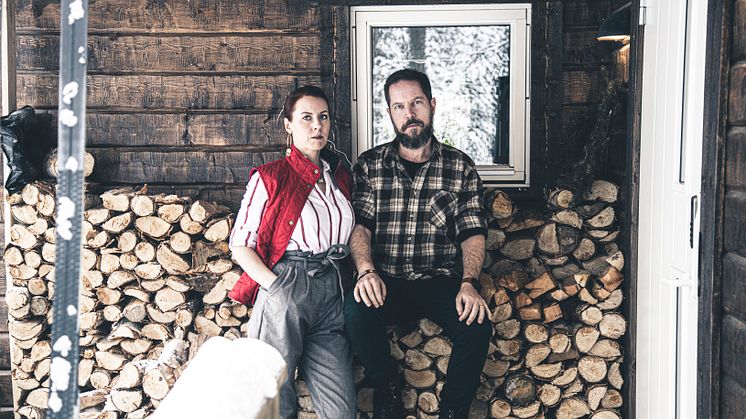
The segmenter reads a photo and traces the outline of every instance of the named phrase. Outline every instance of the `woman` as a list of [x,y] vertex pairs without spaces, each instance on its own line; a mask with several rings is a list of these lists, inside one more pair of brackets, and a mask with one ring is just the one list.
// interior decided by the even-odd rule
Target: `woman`
[[288,134],[286,157],[261,166],[252,171],[230,240],[230,245],[234,258],[245,271],[229,296],[244,304],[254,304],[248,335],[270,344],[280,351],[288,365],[288,378],[280,390],[281,418],[287,418],[295,416],[296,397],[294,386],[294,374],[297,365],[310,391],[315,409],[320,418],[339,419],[354,418],[356,414],[351,350],[343,329],[342,297],[340,263],[350,252],[346,244],[354,224],[353,210],[350,203],[351,175],[338,154],[326,147],[331,125],[327,97],[321,89],[313,86],[305,86],[289,93],[283,108],[284,126]]

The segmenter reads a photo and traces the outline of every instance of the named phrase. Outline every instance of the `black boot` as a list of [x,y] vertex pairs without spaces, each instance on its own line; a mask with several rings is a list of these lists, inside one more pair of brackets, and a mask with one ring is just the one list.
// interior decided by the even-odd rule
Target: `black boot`
[[442,408],[439,417],[441,419],[468,419],[469,410],[469,406],[455,409],[451,408]]
[[394,381],[374,389],[373,402],[373,419],[403,419],[405,416],[401,392],[401,386],[398,381]]

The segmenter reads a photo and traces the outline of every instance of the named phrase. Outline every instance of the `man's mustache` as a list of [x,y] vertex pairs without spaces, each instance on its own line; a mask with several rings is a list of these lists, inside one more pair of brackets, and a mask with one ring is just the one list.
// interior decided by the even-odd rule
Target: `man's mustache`
[[411,126],[418,125],[416,126],[424,127],[424,122],[421,121],[415,118],[412,118],[408,120],[402,125],[402,131],[404,131],[410,126]]

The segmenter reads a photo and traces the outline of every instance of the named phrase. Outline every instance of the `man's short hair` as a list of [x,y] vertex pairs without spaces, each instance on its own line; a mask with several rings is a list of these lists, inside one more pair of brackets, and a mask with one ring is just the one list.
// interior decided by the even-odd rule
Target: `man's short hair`
[[391,74],[386,80],[384,87],[385,98],[387,103],[387,106],[390,105],[390,98],[389,89],[391,85],[403,80],[418,82],[423,92],[426,96],[428,100],[432,99],[431,85],[427,75],[419,71],[412,69],[402,69]]

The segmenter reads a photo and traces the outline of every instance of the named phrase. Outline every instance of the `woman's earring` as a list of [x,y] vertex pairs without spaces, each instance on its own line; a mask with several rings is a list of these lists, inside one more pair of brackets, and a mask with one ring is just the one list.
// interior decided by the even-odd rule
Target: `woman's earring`
[[285,154],[286,156],[290,156],[291,152],[292,136],[289,132],[286,139],[286,147]]

